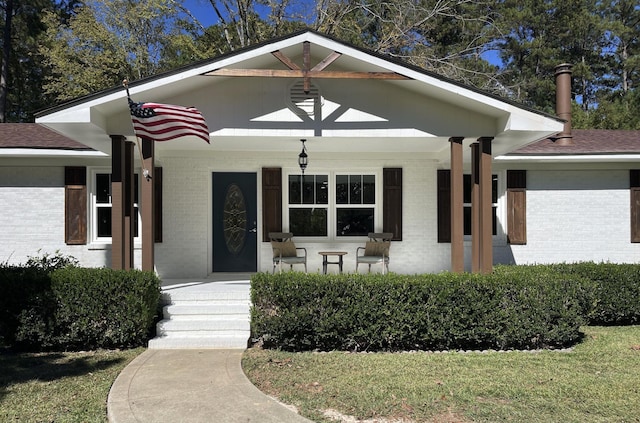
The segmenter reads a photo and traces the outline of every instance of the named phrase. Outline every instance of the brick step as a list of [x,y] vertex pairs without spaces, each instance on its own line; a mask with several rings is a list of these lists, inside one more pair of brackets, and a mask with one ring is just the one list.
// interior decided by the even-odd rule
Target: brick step
[[157,323],[156,328],[157,337],[149,341],[149,348],[153,349],[204,348],[246,348],[250,335],[250,290],[248,284],[238,285],[232,284],[226,285],[214,283],[215,284],[194,284],[166,289],[162,294],[163,310],[164,319]]
[[215,335],[193,334],[193,336],[185,336],[157,337],[149,341],[149,349],[190,349],[203,348],[245,349],[248,345],[248,336],[244,335]]
[[223,302],[250,302],[250,295],[248,292],[238,291],[225,291],[221,292],[201,291],[176,291],[174,292],[164,292],[161,297],[164,304],[178,304],[186,302]]
[[230,303],[226,302],[222,303],[202,302],[182,302],[178,304],[173,303],[163,307],[163,314],[165,318],[171,318],[183,316],[206,315],[218,315],[223,316],[237,315],[248,316],[250,311],[250,303]]
[[163,320],[159,322],[156,327],[156,333],[160,336],[173,332],[179,331],[184,332],[211,331],[246,331],[248,335],[250,328],[250,323],[248,318],[244,319],[223,319],[214,317],[204,318],[201,315],[199,319],[191,319],[179,320],[175,319]]

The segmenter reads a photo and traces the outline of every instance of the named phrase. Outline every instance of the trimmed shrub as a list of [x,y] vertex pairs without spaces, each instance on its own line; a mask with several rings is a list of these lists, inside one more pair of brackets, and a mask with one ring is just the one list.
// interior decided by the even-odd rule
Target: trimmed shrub
[[[53,303],[50,298],[51,290],[51,282],[47,272],[37,268],[2,265],[0,269],[0,344],[14,345],[20,322],[26,318],[28,313],[40,316],[51,316]],[[49,319],[42,318],[39,324],[46,325],[50,324]],[[47,310],[39,309],[43,307]]]
[[552,269],[560,273],[577,275],[592,280],[596,285],[596,301],[593,309],[589,316],[591,325],[632,325],[640,323],[640,265],[634,264],[620,264],[585,262],[583,263],[550,265]]
[[157,313],[160,295],[160,285],[157,276],[151,272],[115,270],[104,268],[89,268],[63,267],[49,273],[45,270],[32,267],[22,268],[0,269],[0,316],[9,323],[0,325],[5,344],[26,350],[121,348],[141,346],[147,341]]
[[506,270],[490,275],[462,274],[447,273],[436,275],[358,274],[324,275],[289,272],[272,275],[264,273],[254,275],[251,282],[252,308],[252,335],[263,342],[264,346],[292,351],[311,350],[389,351],[402,350],[488,349],[559,347],[577,342],[581,338],[580,327],[586,322],[585,316],[593,294],[590,283],[576,276],[546,270],[543,275],[525,271]]

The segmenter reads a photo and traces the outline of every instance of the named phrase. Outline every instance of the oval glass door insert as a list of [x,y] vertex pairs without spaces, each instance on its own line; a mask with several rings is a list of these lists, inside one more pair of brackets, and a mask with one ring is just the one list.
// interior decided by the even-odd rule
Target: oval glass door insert
[[223,228],[225,241],[228,251],[234,254],[239,254],[243,247],[245,242],[247,223],[247,213],[245,200],[241,190],[236,184],[231,184],[228,188],[225,197],[223,211],[224,211],[223,222]]

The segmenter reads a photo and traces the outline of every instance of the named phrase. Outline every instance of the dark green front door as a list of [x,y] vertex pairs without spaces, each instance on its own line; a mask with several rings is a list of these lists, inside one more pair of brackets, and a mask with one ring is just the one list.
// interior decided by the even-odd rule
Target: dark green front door
[[213,172],[213,193],[212,197],[213,205],[213,272],[255,272],[257,268],[257,190],[256,173],[226,172]]

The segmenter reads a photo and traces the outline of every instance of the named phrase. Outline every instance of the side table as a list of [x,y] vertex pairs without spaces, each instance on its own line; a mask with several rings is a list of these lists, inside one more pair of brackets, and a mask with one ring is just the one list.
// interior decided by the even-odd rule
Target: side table
[[[338,264],[339,268],[339,272],[342,273],[343,269],[343,256],[349,253],[346,252],[338,251],[322,251],[317,254],[323,255],[323,273],[327,275],[327,268],[328,264]],[[329,256],[337,256],[339,261],[329,261]]]

